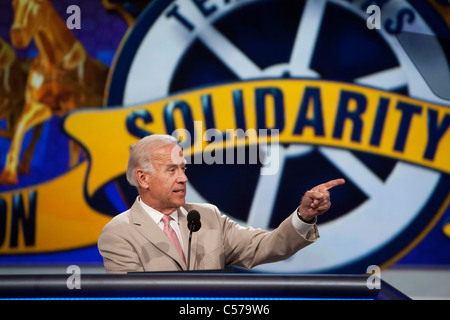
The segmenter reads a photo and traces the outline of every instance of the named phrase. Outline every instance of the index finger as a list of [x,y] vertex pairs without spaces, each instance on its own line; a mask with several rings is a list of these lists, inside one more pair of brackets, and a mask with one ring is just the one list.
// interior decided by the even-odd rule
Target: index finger
[[323,188],[324,186],[326,190],[328,190],[337,186],[341,185],[345,183],[345,180],[341,178],[339,179],[331,180],[327,182],[322,184]]

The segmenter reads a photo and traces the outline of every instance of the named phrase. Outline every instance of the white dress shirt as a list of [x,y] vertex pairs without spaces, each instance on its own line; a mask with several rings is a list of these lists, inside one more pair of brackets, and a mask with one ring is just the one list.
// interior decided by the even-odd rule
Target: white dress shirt
[[[158,211],[147,205],[142,201],[140,197],[139,198],[139,202],[142,207],[149,215],[162,231],[164,228],[164,223],[162,218],[165,215]],[[178,219],[178,211],[176,210],[170,214],[171,218],[172,218],[170,221],[170,225],[175,232],[180,242],[181,248],[183,248],[183,252],[184,252],[184,248],[180,230]],[[185,210],[182,207],[181,210]]]

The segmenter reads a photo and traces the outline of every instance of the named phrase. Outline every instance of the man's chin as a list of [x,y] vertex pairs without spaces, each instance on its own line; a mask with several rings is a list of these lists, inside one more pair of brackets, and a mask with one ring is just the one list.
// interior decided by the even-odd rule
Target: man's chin
[[185,198],[181,199],[178,199],[173,202],[178,206],[176,207],[179,207],[185,204],[186,203]]

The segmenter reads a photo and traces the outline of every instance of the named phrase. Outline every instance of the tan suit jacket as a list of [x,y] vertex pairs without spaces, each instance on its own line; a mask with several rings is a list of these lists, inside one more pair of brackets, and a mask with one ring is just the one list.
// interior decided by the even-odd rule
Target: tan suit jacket
[[[190,270],[222,269],[226,266],[236,266],[251,268],[257,265],[286,259],[304,247],[315,241],[319,236],[315,224],[305,236],[301,236],[293,226],[290,216],[271,232],[250,227],[245,228],[220,213],[216,206],[209,204],[186,204],[178,209],[179,225],[183,242],[185,255],[187,260],[189,230],[187,226],[186,213],[193,209],[197,210],[201,216],[201,229],[192,235]],[[105,269],[109,273],[121,273],[141,271],[165,271],[186,270],[186,266],[175,247],[167,237],[136,200],[130,209],[114,217],[103,229],[98,240],[99,253],[103,256]]]

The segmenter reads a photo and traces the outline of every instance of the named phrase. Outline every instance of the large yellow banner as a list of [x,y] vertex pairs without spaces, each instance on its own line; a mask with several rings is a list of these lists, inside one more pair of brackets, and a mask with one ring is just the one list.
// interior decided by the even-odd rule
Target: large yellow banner
[[27,188],[0,194],[0,213],[6,213],[1,224],[3,230],[2,234],[1,253],[13,254],[18,253],[38,253],[73,249],[95,244],[100,231],[111,218],[94,211],[87,203],[84,193],[84,181],[88,166],[87,160],[74,169],[60,177],[49,182]]

